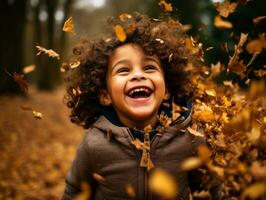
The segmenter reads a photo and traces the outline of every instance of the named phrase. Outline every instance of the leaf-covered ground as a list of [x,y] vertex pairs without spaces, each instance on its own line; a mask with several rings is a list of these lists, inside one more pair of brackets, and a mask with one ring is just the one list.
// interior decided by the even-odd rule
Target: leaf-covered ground
[[[0,188],[0,199],[39,199],[46,200],[59,199],[62,194],[64,187],[64,181],[66,173],[70,165],[76,151],[76,147],[81,139],[83,133],[82,129],[69,122],[68,115],[68,111],[66,107],[63,103],[63,88],[56,91],[47,93],[34,90],[29,92],[28,97],[13,97],[1,96],[0,99]],[[42,119],[38,119],[34,117],[32,110],[42,113]]]

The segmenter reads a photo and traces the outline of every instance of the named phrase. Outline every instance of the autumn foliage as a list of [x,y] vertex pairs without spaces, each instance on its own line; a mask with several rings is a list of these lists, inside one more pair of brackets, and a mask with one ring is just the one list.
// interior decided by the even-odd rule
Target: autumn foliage
[[[182,170],[189,170],[203,166],[206,181],[208,186],[209,174],[213,174],[223,183],[222,192],[224,199],[266,199],[266,90],[265,83],[266,65],[254,68],[253,64],[258,55],[266,49],[266,33],[260,33],[256,39],[249,39],[249,33],[242,33],[238,38],[232,53],[228,53],[228,63],[223,65],[221,61],[208,66],[204,65],[200,68],[192,63],[187,63],[186,70],[190,73],[191,87],[195,96],[193,100],[194,105],[191,126],[187,128],[191,134],[202,137],[206,137],[210,148],[203,146],[198,149],[198,156],[187,159],[182,164]],[[166,172],[158,170],[153,173],[150,180],[150,189],[167,198],[173,198],[178,192],[178,188]],[[239,5],[245,5],[248,1],[243,1],[234,2],[214,3],[217,13],[213,21],[214,26],[219,29],[224,30],[232,29],[234,25],[227,19],[230,14],[236,12]],[[200,44],[192,37],[183,43],[188,49],[201,60],[204,61],[204,44]],[[26,66],[23,74],[13,73],[12,77],[24,91],[28,92],[30,86],[24,78],[24,75],[34,70],[35,66]],[[124,42],[130,30],[134,29],[134,25],[126,27],[115,25],[113,29],[119,41]],[[245,82],[245,87],[240,87],[239,83],[231,80],[225,80],[219,85],[215,83],[216,78],[223,74],[233,73],[241,80]],[[22,111],[31,113],[34,118],[42,121],[44,117],[41,108],[37,111],[33,109],[34,105],[26,106],[20,105]],[[40,57],[46,55],[54,59],[60,59],[60,55],[51,49],[47,49],[41,46],[36,46]],[[32,176],[36,179],[34,172],[39,166],[35,165],[28,174],[20,171],[10,171],[21,181],[28,179]],[[77,34],[74,30],[74,24],[71,16],[65,23],[63,30],[73,36]],[[165,13],[170,14],[174,9],[168,1],[160,0],[159,5]],[[61,69],[62,73],[79,67],[80,61],[76,60],[69,66],[62,64]],[[90,186],[85,184],[81,187],[85,190],[77,199],[84,200],[90,196]],[[15,190],[12,184],[8,183],[4,180],[0,184],[0,189]],[[136,194],[131,185],[124,185],[129,197],[134,198]],[[132,143],[138,149],[145,149],[146,145],[135,139]],[[208,197],[208,187],[205,192],[192,193],[192,197]],[[63,180],[62,174],[58,173],[44,178],[48,183],[59,176]],[[253,19],[254,25],[266,20],[266,16],[259,16]],[[148,161],[141,163],[150,169],[154,167],[147,152]],[[123,13],[119,17],[122,22],[131,18],[130,14]],[[174,111],[176,118],[183,109],[174,104]],[[105,178],[98,174],[93,174],[94,178],[98,181],[104,182]],[[247,63],[243,58],[243,53],[249,53],[252,57]],[[28,187],[27,184],[38,184],[34,187],[43,187],[36,182],[26,183],[20,187]],[[6,192],[2,198],[11,198],[11,192]],[[80,89],[76,88],[74,92],[79,95]],[[168,119],[164,119],[165,124],[169,123]],[[33,196],[20,197],[26,199]],[[65,173],[67,167],[62,167]],[[36,158],[41,155],[34,154]],[[5,154],[0,154],[3,159]],[[251,74],[255,77],[250,79]],[[60,144],[58,148],[63,148]],[[3,179],[7,178],[1,175]]]

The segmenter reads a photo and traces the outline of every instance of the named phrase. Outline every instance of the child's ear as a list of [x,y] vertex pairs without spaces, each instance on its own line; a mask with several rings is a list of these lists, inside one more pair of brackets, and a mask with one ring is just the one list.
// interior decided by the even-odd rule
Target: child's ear
[[167,88],[166,87],[164,98],[165,101],[170,99],[170,94]]
[[108,92],[106,91],[108,90],[101,90],[99,95],[98,96],[99,100],[101,104],[101,105],[106,106],[107,106],[111,105],[112,101],[110,96]]

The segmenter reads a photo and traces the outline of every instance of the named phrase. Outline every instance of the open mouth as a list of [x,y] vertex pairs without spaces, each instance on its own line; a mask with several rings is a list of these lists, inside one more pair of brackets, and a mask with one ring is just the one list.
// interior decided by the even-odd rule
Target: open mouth
[[142,87],[144,86],[140,87],[137,87],[133,88],[128,91],[127,95],[132,98],[146,98],[150,96],[153,92],[150,88],[146,87]]

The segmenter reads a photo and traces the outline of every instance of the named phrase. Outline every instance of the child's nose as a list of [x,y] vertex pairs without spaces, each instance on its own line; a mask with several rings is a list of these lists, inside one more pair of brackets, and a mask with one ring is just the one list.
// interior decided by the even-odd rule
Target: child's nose
[[140,72],[142,71],[137,71],[135,72],[134,72],[131,79],[132,81],[136,81],[145,80],[146,78],[144,74],[145,73]]

